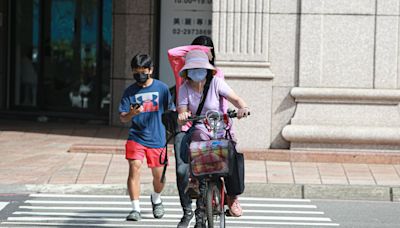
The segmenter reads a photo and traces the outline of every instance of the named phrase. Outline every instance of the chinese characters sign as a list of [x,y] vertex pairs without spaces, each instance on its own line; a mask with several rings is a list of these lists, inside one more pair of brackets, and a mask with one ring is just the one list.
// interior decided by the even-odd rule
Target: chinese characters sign
[[159,75],[161,80],[165,82],[172,87],[175,83],[174,76],[169,64],[167,53],[168,49],[179,46],[188,45],[198,36],[203,35],[211,36],[212,19],[212,0],[161,0],[160,43],[160,68]]

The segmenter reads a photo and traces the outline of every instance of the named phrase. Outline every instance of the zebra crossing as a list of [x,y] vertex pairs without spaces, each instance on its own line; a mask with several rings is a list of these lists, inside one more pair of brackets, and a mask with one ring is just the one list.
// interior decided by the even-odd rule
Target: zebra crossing
[[[182,210],[180,205],[178,196],[162,196],[164,207],[165,205],[165,216],[161,219],[154,219],[152,213],[150,198],[146,196],[142,196],[140,200],[142,220],[138,222],[126,221],[125,218],[131,209],[131,204],[128,196],[116,195],[80,195],[58,194],[31,194],[12,214],[6,219],[1,222],[0,227],[144,227],[176,227],[182,215]],[[238,218],[230,217],[226,217],[226,227],[245,227],[249,228],[256,227],[335,227],[340,225],[334,222],[307,199],[286,199],[241,197],[240,201],[243,209],[244,215]],[[194,226],[193,220],[190,227]]]

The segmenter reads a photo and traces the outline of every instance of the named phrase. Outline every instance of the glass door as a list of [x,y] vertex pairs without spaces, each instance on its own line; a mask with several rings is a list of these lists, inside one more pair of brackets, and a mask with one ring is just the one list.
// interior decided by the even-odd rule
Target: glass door
[[40,66],[39,59],[39,23],[40,1],[38,0],[29,1],[23,0],[16,0],[13,14],[16,18],[13,29],[14,37],[10,42],[14,43],[12,52],[14,67],[12,67],[14,78],[13,82],[14,86],[13,93],[11,94],[13,99],[13,105],[17,107],[34,107],[38,106],[38,96],[37,92],[38,90],[39,70]]
[[98,14],[97,0],[87,0],[83,1],[69,0],[51,0],[45,5],[44,32],[44,62],[43,87],[44,107],[47,109],[64,111],[74,109],[95,109],[97,101],[96,99],[97,57],[98,28],[97,23]]
[[110,63],[111,27],[111,0],[16,0],[15,7],[15,12],[17,24],[15,34],[15,48],[16,52],[15,59],[14,105],[18,108],[27,108],[51,111],[73,113],[86,113],[107,116],[109,107],[109,89]]

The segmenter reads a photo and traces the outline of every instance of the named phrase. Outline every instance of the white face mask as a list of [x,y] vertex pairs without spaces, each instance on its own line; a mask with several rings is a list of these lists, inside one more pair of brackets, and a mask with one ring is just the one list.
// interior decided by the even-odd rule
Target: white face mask
[[199,82],[205,79],[207,75],[207,69],[203,69],[201,68],[199,69],[188,69],[188,77],[192,79],[193,81],[198,82]]

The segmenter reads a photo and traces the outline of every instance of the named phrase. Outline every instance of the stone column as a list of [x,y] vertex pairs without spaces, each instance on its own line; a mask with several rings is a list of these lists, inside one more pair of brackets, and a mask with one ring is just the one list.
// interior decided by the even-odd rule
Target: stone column
[[285,139],[291,142],[291,149],[344,150],[361,150],[400,151],[400,125],[399,104],[400,100],[399,81],[399,26],[400,22],[399,11],[400,4],[398,0],[389,1],[385,0],[335,0],[318,0],[314,1],[303,1],[301,6],[299,87],[292,89],[291,94],[295,99],[297,104],[296,112],[290,124],[284,128],[282,133]]
[[110,119],[111,125],[120,125],[118,109],[120,99],[125,88],[129,86],[133,81],[130,63],[132,57],[139,52],[151,54],[155,62],[155,52],[154,48],[155,44],[155,27],[154,29],[156,14],[156,0],[117,0],[113,2],[113,35],[112,72],[110,85],[111,87],[112,101],[110,113]]
[[227,83],[231,86],[234,91],[246,101],[252,110],[250,118],[235,122],[236,129],[235,130],[241,148],[269,148],[271,141],[271,105],[272,83],[273,75],[271,71],[268,54],[269,18],[269,1],[259,0],[213,0],[213,16],[212,37],[214,42],[216,54],[216,65],[224,72]]

